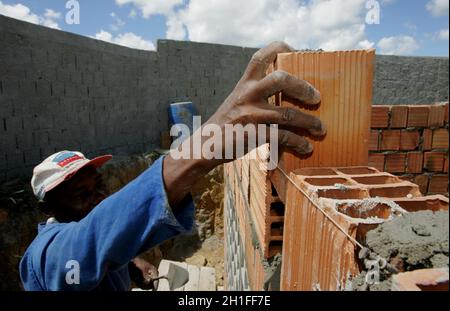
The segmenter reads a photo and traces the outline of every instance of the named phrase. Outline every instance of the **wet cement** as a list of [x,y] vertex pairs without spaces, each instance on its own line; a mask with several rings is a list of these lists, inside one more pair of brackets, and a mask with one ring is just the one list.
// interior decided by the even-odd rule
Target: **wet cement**
[[[391,265],[395,267],[400,271],[410,271],[418,269],[449,267],[449,212],[443,212],[420,211],[421,212],[408,213],[403,216],[387,222],[379,226],[375,229],[369,232],[366,237],[366,245],[372,251],[387,259]],[[364,284],[365,273],[363,272],[352,281],[352,290],[390,290],[391,285],[390,274],[383,270],[380,276],[380,283],[366,287]]]

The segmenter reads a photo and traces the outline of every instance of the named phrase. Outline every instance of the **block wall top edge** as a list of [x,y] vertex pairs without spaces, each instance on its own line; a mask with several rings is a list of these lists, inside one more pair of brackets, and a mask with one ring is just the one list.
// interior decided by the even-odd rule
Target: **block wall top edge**
[[157,45],[164,44],[171,44],[181,46],[189,46],[195,45],[199,46],[218,47],[225,47],[235,49],[250,50],[250,51],[254,50],[258,50],[258,48],[256,47],[251,47],[232,45],[228,44],[210,43],[206,42],[190,41],[177,40],[165,39],[157,39]]
[[300,50],[292,52],[279,53],[278,55],[283,57],[288,56],[294,55],[313,54],[332,54],[349,53],[353,53],[358,52],[365,53],[369,55],[375,55],[375,49],[363,49],[359,50],[339,50],[333,51],[313,50],[303,50],[305,51]]
[[107,53],[113,53],[126,56],[131,56],[139,58],[147,58],[148,55],[156,54],[156,51],[144,50],[137,49],[115,44],[89,37],[67,31],[50,28],[5,16],[0,14],[0,26],[2,32],[8,32],[15,33],[35,39],[38,38],[42,38],[42,40],[75,46],[82,46],[87,49],[96,50]]

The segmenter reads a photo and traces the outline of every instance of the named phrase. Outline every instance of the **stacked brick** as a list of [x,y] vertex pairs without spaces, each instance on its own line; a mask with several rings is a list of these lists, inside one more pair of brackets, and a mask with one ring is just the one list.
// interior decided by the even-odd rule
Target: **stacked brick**
[[448,195],[448,182],[449,118],[449,103],[441,103],[432,105],[408,106],[373,106],[372,111],[370,141],[369,146],[369,160],[368,165],[375,167],[381,171],[389,172],[399,176],[403,179],[411,181],[419,185],[422,194],[441,194]]
[[[228,290],[239,290],[243,289],[262,290],[270,287],[270,281],[268,277],[271,272],[265,253],[269,252],[269,244],[264,244],[266,240],[270,242],[270,238],[266,238],[265,223],[264,218],[261,223],[259,213],[261,209],[253,201],[252,207],[248,196],[250,189],[249,169],[252,162],[258,160],[250,160],[248,155],[231,163],[224,165],[225,196],[224,217],[224,223],[226,235],[225,242],[225,288]],[[281,246],[276,249],[281,254]]]
[[[272,277],[277,273],[281,281],[278,285],[283,290],[345,290],[351,279],[362,271],[362,262],[357,258],[358,248],[355,240],[362,244],[368,231],[405,213],[423,210],[448,210],[448,198],[435,194],[448,192],[448,104],[425,106],[372,106],[373,51],[351,51],[347,52],[308,52],[280,54],[271,70],[284,70],[315,85],[323,95],[320,108],[307,112],[321,118],[328,126],[328,135],[319,139],[313,138],[314,152],[310,158],[299,158],[284,152],[275,171],[260,170],[265,161],[264,156],[253,159],[249,155],[225,166],[226,196],[234,199],[228,200],[225,209],[235,209],[235,214],[226,211],[227,223],[237,224],[238,230],[230,231],[239,238],[227,239],[227,249],[233,251],[232,243],[240,243],[244,253],[236,252],[235,256],[229,251],[227,257],[229,262],[242,257],[251,290],[276,288]],[[270,103],[284,107],[306,107],[279,94],[270,99]],[[268,269],[278,256],[282,250],[282,269]],[[230,275],[238,275],[238,265],[231,265]],[[426,190],[419,181],[426,179]],[[235,279],[231,278],[228,284],[236,284]],[[236,289],[235,285],[229,285],[227,289]],[[272,280],[269,287],[266,280]],[[438,182],[445,180],[444,186]]]
[[396,218],[405,213],[422,210],[448,210],[448,199],[441,195],[422,197],[418,186],[388,173],[383,173],[369,167],[352,167],[348,168],[307,168],[294,171],[290,176],[292,182],[288,184],[281,279],[281,290],[323,290],[330,291],[347,289],[351,279],[360,273],[362,264],[356,255],[360,249],[346,236],[348,235],[364,245],[365,234],[382,223]]
[[[290,153],[283,153],[278,164],[280,168],[288,173],[295,169],[306,167],[367,165],[368,154],[369,128],[371,114],[372,92],[372,83],[374,71],[375,50],[363,50],[359,51],[325,52],[309,52],[287,53],[279,54],[273,69],[285,71],[314,85],[322,93],[320,107],[307,107],[282,95],[275,96],[275,104],[282,107],[295,107],[308,108],[307,113],[318,117],[326,124],[328,131],[326,137],[309,137],[314,147],[312,155],[306,158],[300,158]],[[283,202],[287,186],[283,177],[277,169],[272,176],[272,180]]]

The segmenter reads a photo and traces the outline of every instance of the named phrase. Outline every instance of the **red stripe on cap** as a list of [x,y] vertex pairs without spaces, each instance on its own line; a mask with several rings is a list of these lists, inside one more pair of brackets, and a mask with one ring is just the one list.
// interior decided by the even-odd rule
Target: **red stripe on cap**
[[63,167],[69,164],[70,163],[80,159],[84,159],[82,157],[78,155],[73,155],[75,156],[72,156],[63,160],[63,161],[58,162],[58,165],[61,167]]

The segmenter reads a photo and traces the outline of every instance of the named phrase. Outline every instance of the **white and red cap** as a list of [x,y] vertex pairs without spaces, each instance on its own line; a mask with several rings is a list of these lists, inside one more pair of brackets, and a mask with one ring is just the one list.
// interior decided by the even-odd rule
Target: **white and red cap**
[[112,158],[112,155],[105,155],[97,157],[91,160],[86,158],[82,153],[73,151],[61,151],[48,157],[44,161],[34,168],[31,183],[32,188],[35,195],[39,200],[43,200],[46,193],[74,175],[80,169],[88,165],[92,165],[97,168],[100,167]]

